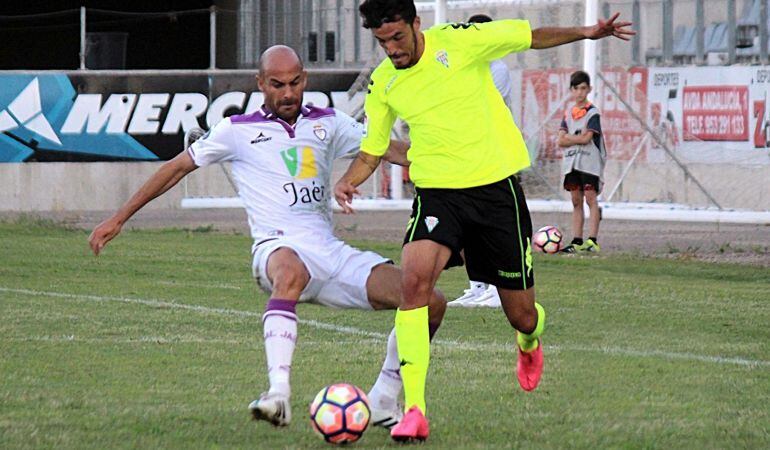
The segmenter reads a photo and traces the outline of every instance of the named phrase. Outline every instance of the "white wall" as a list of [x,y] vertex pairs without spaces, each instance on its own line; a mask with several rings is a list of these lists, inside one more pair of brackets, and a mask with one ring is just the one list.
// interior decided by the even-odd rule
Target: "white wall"
[[[115,210],[131,196],[162,163],[34,163],[0,164],[0,178],[3,187],[0,191],[0,211],[28,212],[53,211]],[[691,180],[687,180],[676,167],[637,163],[633,167],[614,201],[662,201],[707,206],[707,201]],[[709,189],[723,207],[770,210],[770,183],[752,182],[748,191],[737,184],[727,189]],[[690,166],[692,173],[709,188],[714,188],[713,180],[728,179],[770,180],[770,166],[741,166],[701,165],[695,164]],[[220,166],[201,168],[187,177],[187,188],[190,196],[226,197],[236,195]],[[184,193],[184,184],[180,184],[152,202],[145,209],[179,209]],[[606,169],[606,193],[613,187],[624,167],[622,162],[610,161]],[[541,175],[559,185],[559,164],[553,164],[546,167]],[[335,166],[332,182],[341,176],[350,161],[341,160]],[[370,180],[361,189],[365,196],[374,191]]]
[[[163,163],[149,162],[141,163],[16,163],[0,164],[0,178],[3,187],[0,191],[0,211],[28,212],[33,211],[113,210],[126,201]],[[198,192],[209,191],[214,195],[235,195],[220,167],[216,166],[200,169],[188,176],[188,190]],[[184,187],[181,183],[148,205],[146,209],[178,209],[184,194]]]

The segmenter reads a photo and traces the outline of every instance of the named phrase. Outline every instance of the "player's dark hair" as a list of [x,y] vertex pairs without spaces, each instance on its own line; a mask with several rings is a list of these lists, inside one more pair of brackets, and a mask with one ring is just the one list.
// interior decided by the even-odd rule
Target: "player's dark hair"
[[580,70],[582,71],[577,71],[573,73],[570,78],[570,88],[576,87],[582,83],[586,83],[589,87],[591,85],[590,81],[590,77],[587,72]]
[[379,28],[385,23],[395,22],[402,20],[408,24],[412,24],[416,16],[416,8],[413,0],[364,0],[359,7],[359,11],[363,19],[363,26],[368,29],[374,29]]
[[490,16],[483,14],[477,14],[472,16],[466,21],[469,23],[484,23],[493,21],[493,20]]

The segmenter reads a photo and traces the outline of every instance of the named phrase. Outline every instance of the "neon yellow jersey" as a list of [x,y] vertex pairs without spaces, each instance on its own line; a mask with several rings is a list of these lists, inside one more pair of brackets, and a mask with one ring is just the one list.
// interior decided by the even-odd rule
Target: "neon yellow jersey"
[[411,161],[410,175],[416,186],[426,188],[463,188],[492,184],[530,166],[529,156],[525,143],[493,81],[489,66],[490,62],[512,52],[527,50],[531,45],[531,28],[527,20],[502,20],[478,24],[441,24],[424,31],[425,49],[419,61],[409,69],[396,69],[387,57],[373,72],[365,104],[366,118],[366,133],[361,145],[361,151],[377,156],[383,155],[388,147],[391,130],[397,116],[409,125],[411,144],[407,157]]

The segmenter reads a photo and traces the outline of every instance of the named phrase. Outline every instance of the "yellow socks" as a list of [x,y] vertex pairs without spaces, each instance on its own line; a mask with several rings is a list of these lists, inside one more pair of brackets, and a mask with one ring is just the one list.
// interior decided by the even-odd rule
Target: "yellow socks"
[[543,307],[539,303],[535,303],[535,307],[538,313],[536,329],[530,334],[525,334],[521,332],[517,332],[517,343],[523,352],[530,352],[536,350],[539,344],[538,338],[540,337],[544,330],[546,314]]
[[417,405],[424,414],[426,410],[425,399],[425,386],[430,357],[429,331],[428,320],[428,306],[409,310],[397,310],[395,320],[396,339],[400,362],[400,372],[404,387],[405,399],[405,410]]

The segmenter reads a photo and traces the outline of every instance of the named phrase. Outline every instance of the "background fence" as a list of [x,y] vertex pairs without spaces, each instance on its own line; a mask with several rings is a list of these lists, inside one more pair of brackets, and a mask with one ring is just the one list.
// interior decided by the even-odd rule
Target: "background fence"
[[[159,69],[254,68],[260,51],[276,43],[284,43],[296,49],[311,67],[364,67],[379,57],[376,44],[370,33],[362,28],[357,10],[358,0],[191,0],[183,3],[184,9],[152,2],[80,1],[58,2],[55,7],[6,1],[0,8],[0,39],[14,44],[0,49],[0,69]],[[599,15],[605,17],[616,11],[634,22],[639,35],[629,44],[606,40],[599,43],[603,65],[711,65],[768,63],[768,0],[599,0]],[[447,2],[447,21],[463,21],[475,13],[485,13],[495,18],[527,18],[536,26],[577,26],[583,23],[585,0],[467,0]],[[509,58],[510,67],[543,68],[580,64],[582,54],[578,49],[565,47],[557,50],[529,53]],[[417,1],[417,7],[425,28],[433,24],[435,1]]]
[[[598,3],[600,17],[619,11],[622,18],[634,21],[638,36],[629,43],[610,38],[598,42],[596,64],[598,68],[592,100],[602,112],[603,129],[609,155],[603,199],[623,202],[678,203],[700,207],[770,210],[770,165],[767,96],[770,73],[767,63],[768,0],[611,0]],[[69,69],[70,90],[78,95],[103,93],[101,109],[90,114],[100,118],[110,94],[135,94],[137,105],[155,94],[156,84],[141,81],[153,74],[133,71],[121,81],[121,71],[109,71],[110,83],[99,82],[103,69],[160,69],[200,69],[165,76],[214,80],[224,68],[246,69],[227,73],[243,80],[213,89],[171,90],[157,106],[162,123],[181,95],[204,94],[193,120],[180,121],[179,135],[194,123],[207,128],[211,105],[226,103],[221,116],[244,112],[255,106],[253,72],[259,52],[273,43],[285,43],[297,49],[311,70],[311,82],[338,71],[354,83],[344,88],[316,82],[313,87],[323,101],[354,114],[360,110],[367,73],[383,56],[368,30],[362,29],[355,0],[241,0],[215,1],[195,0],[185,3],[187,10],[162,10],[153,2],[131,2],[131,10],[117,2],[73,2],[72,8],[54,11],[32,5],[0,5],[0,39],[11,44],[0,47],[0,69]],[[512,114],[527,139],[534,167],[522,175],[530,198],[565,199],[560,172],[561,149],[555,144],[560,118],[569,103],[568,75],[583,65],[583,44],[573,44],[549,50],[525,52],[505,57],[514,82]],[[446,21],[461,21],[481,12],[496,18],[528,18],[534,27],[583,25],[584,1],[447,1]],[[3,109],[31,84],[36,72],[4,72],[29,77],[0,87]],[[401,190],[384,172],[370,192],[374,197],[388,197]],[[434,2],[416,2],[425,29],[434,22]],[[172,147],[152,150],[165,158],[179,151],[175,139]],[[0,146],[17,144],[4,128]],[[79,73],[90,74],[88,86],[77,82]],[[153,144],[153,137],[145,134],[136,139]],[[55,111],[64,115],[67,106],[58,106]]]

